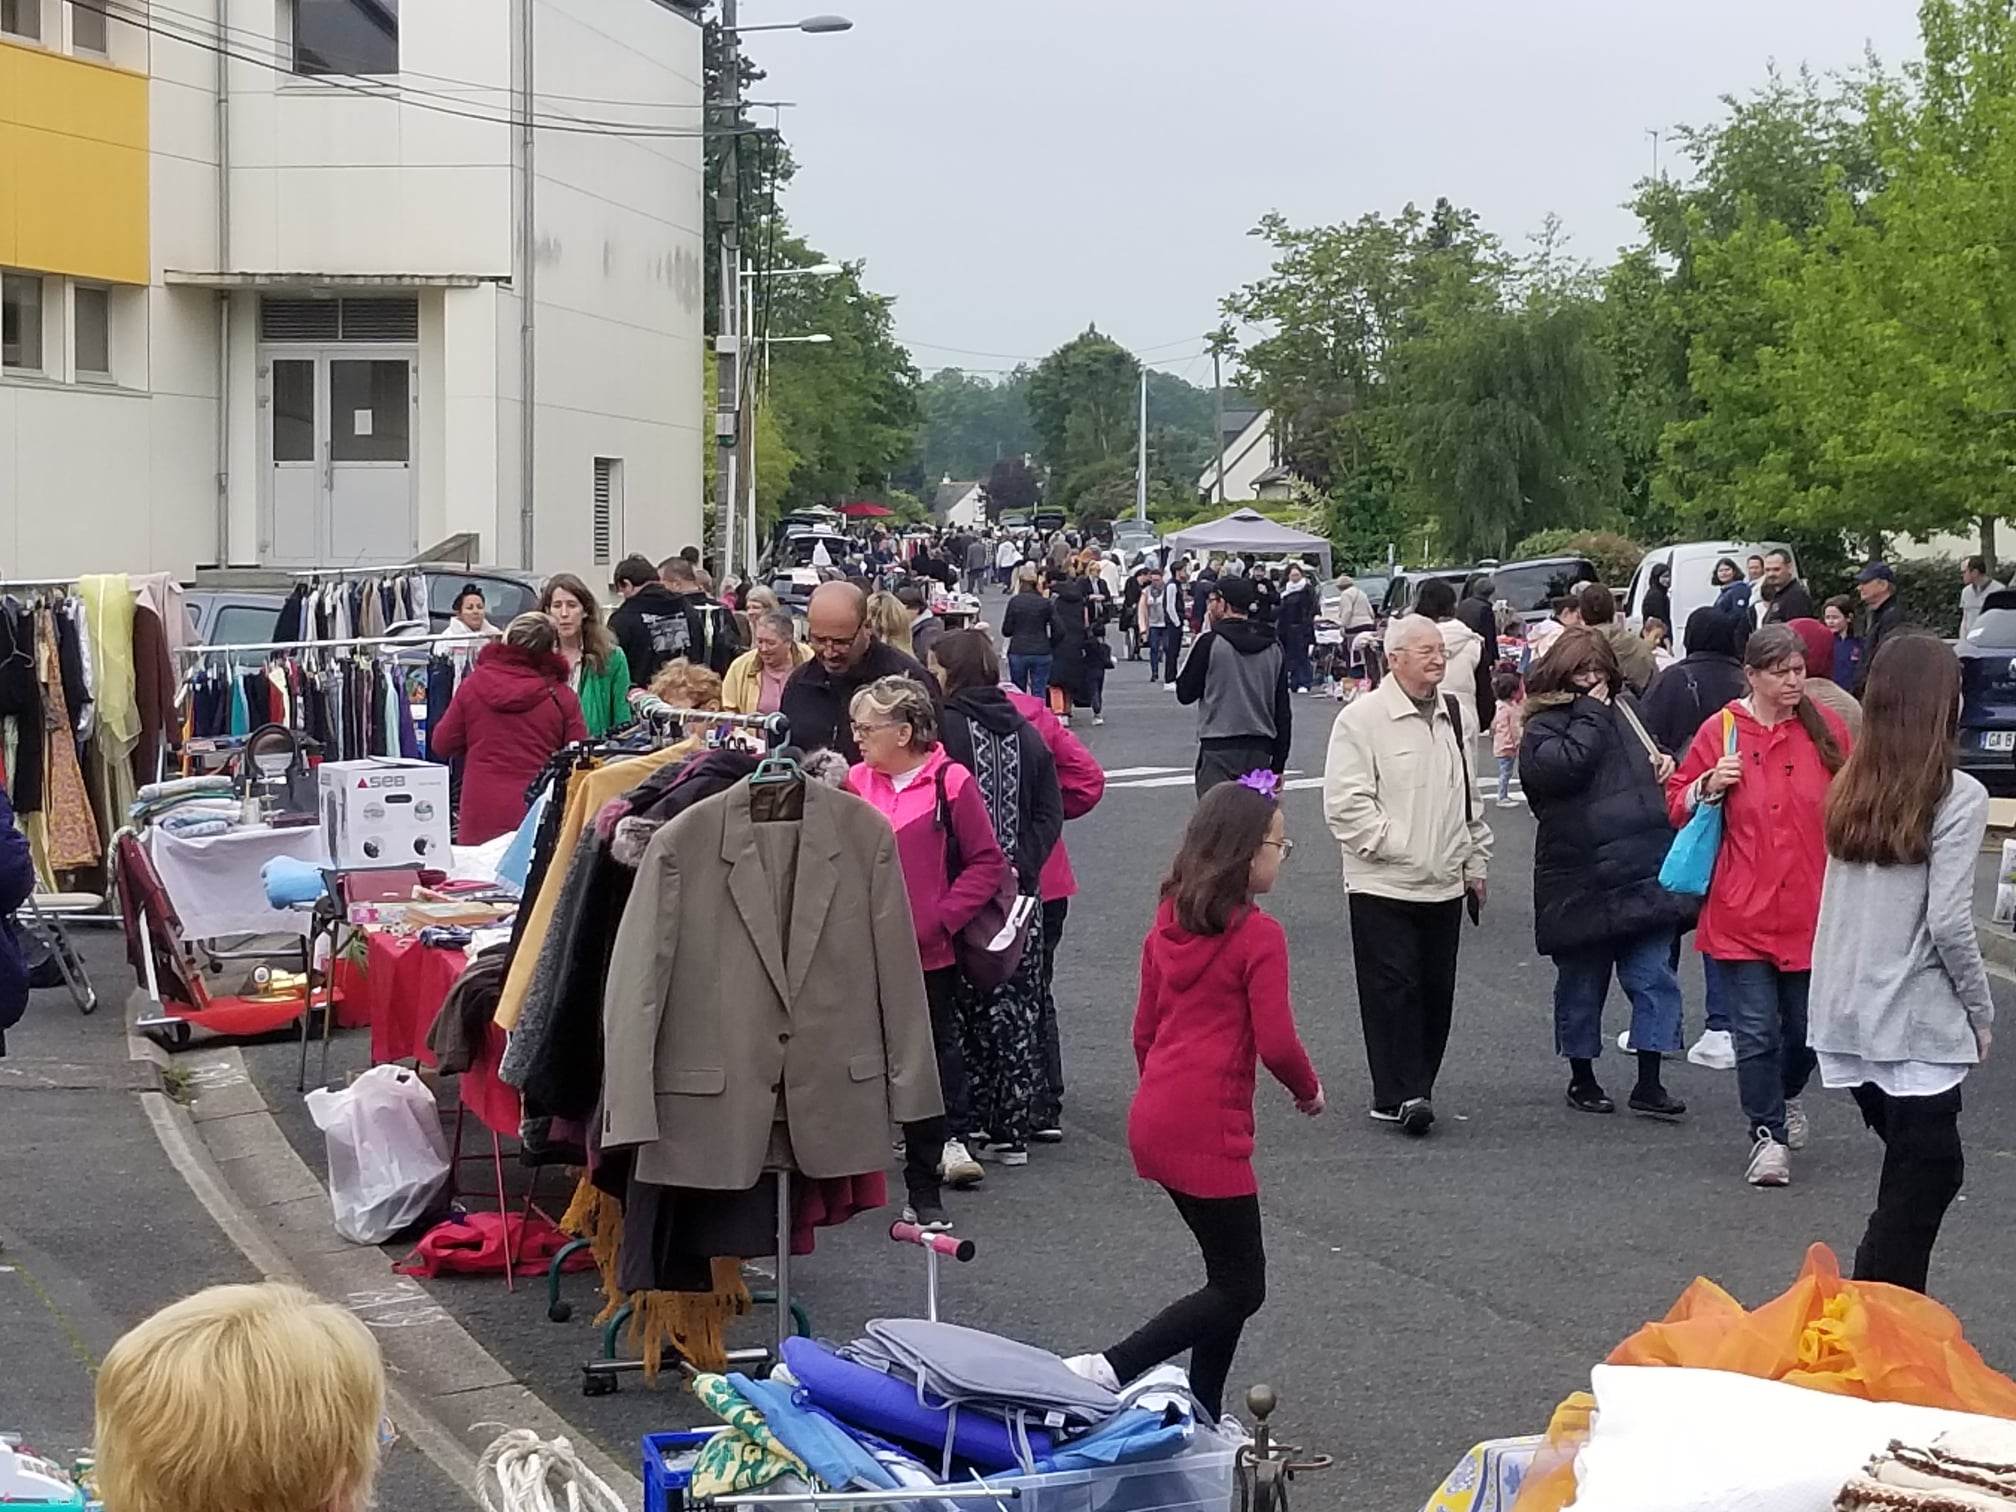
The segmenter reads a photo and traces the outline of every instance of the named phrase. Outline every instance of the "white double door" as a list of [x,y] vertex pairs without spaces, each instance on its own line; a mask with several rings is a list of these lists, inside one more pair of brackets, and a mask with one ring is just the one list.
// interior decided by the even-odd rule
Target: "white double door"
[[350,566],[409,562],[417,551],[417,493],[414,451],[418,392],[416,351],[412,348],[344,346],[325,348],[265,348],[261,360],[263,431],[270,476],[262,534],[265,562],[281,566]]

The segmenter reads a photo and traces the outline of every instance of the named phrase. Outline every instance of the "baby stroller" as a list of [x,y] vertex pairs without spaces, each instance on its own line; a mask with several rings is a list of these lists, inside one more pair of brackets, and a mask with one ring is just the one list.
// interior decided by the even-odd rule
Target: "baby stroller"
[[99,1004],[85,968],[61,919],[65,911],[103,905],[93,894],[31,894],[13,918],[32,989],[66,987],[80,1013],[89,1015]]

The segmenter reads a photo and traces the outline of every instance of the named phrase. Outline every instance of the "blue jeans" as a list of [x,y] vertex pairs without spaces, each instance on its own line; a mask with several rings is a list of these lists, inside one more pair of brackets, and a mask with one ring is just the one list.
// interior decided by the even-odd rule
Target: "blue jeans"
[[1739,1094],[1748,1132],[1766,1128],[1781,1144],[1785,1139],[1785,1102],[1802,1094],[1818,1062],[1808,1043],[1808,997],[1811,972],[1782,972],[1767,962],[1724,960],[1703,956],[1712,999],[1718,992],[1728,1016],[1736,1054]]
[[1516,768],[1517,756],[1500,756],[1496,758],[1498,773],[1497,801],[1503,803],[1509,799],[1509,785]]
[[1668,957],[1672,934],[1659,930],[1606,942],[1594,948],[1554,956],[1557,972],[1554,1000],[1557,1053],[1564,1058],[1595,1060],[1602,1054],[1602,1015],[1613,971],[1632,1004],[1630,1036],[1635,1050],[1673,1053],[1681,1049],[1682,996]]
[[1053,658],[1049,655],[1028,656],[1011,653],[1009,657],[1010,679],[1013,685],[1033,697],[1044,699],[1047,695]]
[[1174,682],[1178,671],[1177,662],[1181,638],[1181,629],[1165,625],[1148,627],[1151,681]]
[[[1730,1028],[1729,1014],[1723,1000],[1724,995],[1722,983],[1714,973],[1708,971],[1706,965],[1707,959],[1704,955],[1705,1017],[1705,1028],[1709,1031],[1729,1032]],[[1677,934],[1668,960],[1677,975],[1680,960],[1682,937]]]

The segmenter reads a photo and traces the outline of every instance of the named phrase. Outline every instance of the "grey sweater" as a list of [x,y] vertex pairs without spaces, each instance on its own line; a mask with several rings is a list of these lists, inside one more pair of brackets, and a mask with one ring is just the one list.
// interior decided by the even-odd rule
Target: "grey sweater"
[[1928,863],[1890,866],[1828,860],[1813,954],[1809,1041],[1815,1051],[1859,1056],[1867,1061],[1973,1065],[1979,1058],[1972,1026],[1992,1024],[1994,1008],[1974,926],[1973,877],[1987,822],[1988,798],[1985,788],[1969,774],[1955,772],[1949,792],[1935,812]]

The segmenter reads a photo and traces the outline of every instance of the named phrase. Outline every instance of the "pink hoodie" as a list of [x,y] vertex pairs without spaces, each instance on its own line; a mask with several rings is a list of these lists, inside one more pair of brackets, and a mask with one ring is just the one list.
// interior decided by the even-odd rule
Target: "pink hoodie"
[[[1014,708],[1035,727],[1053,757],[1061,791],[1064,820],[1070,821],[1090,812],[1102,798],[1106,777],[1096,758],[1048,707],[1046,702],[1004,684],[1003,689]],[[1074,896],[1078,886],[1061,836],[1041,871],[1039,882],[1041,898],[1046,902]]]
[[[937,970],[954,965],[952,935],[972,920],[986,902],[996,896],[1010,865],[1000,848],[982,794],[970,773],[936,746],[912,780],[899,792],[890,778],[861,762],[849,770],[847,788],[879,810],[895,830],[923,970]],[[947,837],[936,815],[938,774],[942,769],[952,829],[962,858],[962,869],[956,880],[948,881],[946,862]]]

